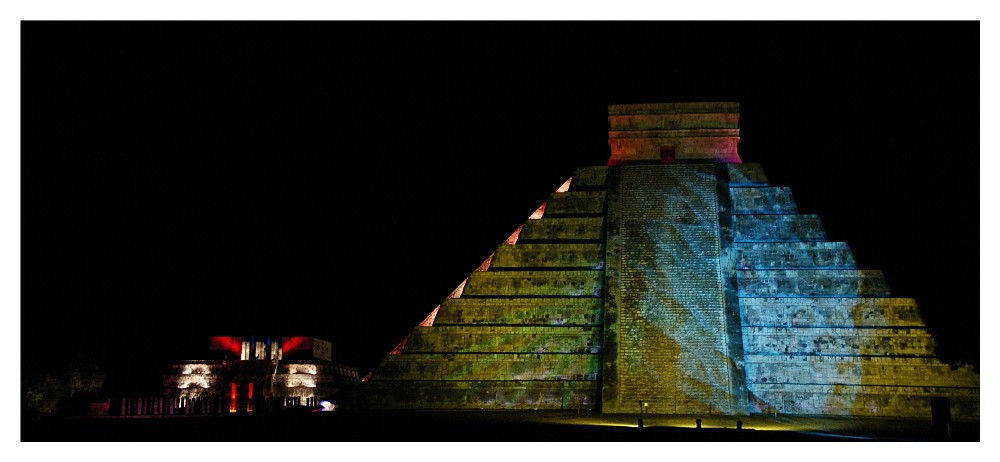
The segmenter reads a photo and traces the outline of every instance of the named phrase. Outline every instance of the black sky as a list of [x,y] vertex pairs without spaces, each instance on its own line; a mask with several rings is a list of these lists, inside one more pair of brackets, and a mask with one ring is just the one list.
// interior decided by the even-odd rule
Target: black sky
[[112,390],[156,390],[168,359],[197,357],[211,335],[311,335],[333,341],[335,359],[367,372],[579,166],[607,163],[607,104],[637,102],[740,101],[743,161],[762,163],[772,185],[790,187],[802,213],[820,214],[830,239],[849,243],[862,269],[882,269],[895,295],[916,298],[946,360],[979,363],[978,183],[979,121],[979,22],[23,22],[22,27],[22,359],[86,351],[106,366]]

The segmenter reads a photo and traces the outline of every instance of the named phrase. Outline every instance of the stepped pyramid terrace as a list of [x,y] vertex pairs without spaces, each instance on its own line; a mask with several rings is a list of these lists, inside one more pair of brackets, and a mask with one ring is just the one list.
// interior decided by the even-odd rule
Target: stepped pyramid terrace
[[848,243],[828,241],[819,211],[799,211],[790,188],[769,184],[763,165],[741,162],[738,103],[617,104],[608,108],[610,158],[606,166],[582,166],[385,358],[359,388],[350,407],[355,409],[520,410],[572,410],[599,414],[713,415],[736,416],[768,415],[928,419],[943,405],[953,419],[979,421],[979,375],[970,366],[954,367],[939,360],[915,299],[895,296],[878,268],[858,268]]

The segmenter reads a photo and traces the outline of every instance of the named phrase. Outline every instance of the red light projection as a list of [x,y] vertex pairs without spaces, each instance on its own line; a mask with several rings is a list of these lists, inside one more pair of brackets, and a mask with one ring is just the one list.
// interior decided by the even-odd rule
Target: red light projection
[[237,356],[241,356],[241,350],[242,342],[240,337],[212,336],[209,340],[209,349],[213,351],[225,351],[233,354]]
[[475,271],[487,271],[495,254],[495,252],[490,254],[490,255],[484,262],[479,265]]
[[405,346],[411,335],[407,335],[401,342],[397,344],[389,354],[392,355],[397,355],[402,353]]
[[569,177],[556,191],[558,193],[568,192],[570,188],[570,187],[573,177]]
[[539,219],[543,218],[547,203],[548,202],[545,202],[529,216],[529,219],[536,220],[534,219]]
[[231,387],[230,408],[228,412],[233,413],[237,412],[237,396],[238,398],[237,389],[237,384],[232,382]]
[[255,383],[251,382],[248,385],[248,396],[247,394],[248,402],[248,407],[247,411],[249,412],[253,412],[253,394],[254,384]]
[[505,244],[510,245],[515,245],[518,239],[520,233],[523,227],[523,225],[521,225],[505,240]]
[[455,298],[459,298],[462,294],[465,286],[469,279],[467,278],[461,282],[459,286],[450,293],[446,298],[450,299]]
[[302,351],[306,351],[311,352],[313,347],[312,344],[312,337],[283,337],[281,338],[283,354],[288,354],[289,352]]
[[418,325],[421,326],[428,327],[432,326],[440,308],[440,304]]

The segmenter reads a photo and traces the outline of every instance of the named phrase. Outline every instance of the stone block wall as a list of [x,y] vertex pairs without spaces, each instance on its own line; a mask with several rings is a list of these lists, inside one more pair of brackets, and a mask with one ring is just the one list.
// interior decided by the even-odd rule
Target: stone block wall
[[669,130],[707,128],[738,128],[739,112],[721,113],[678,113],[631,114],[613,115],[609,117],[610,130],[655,130],[660,129]]
[[545,215],[551,217],[566,215],[603,215],[604,211],[605,197],[605,191],[570,191],[565,193],[553,194],[547,204]]
[[371,377],[371,381],[383,381],[432,380],[437,381],[460,380],[465,381],[488,380],[494,381],[519,380],[557,381],[562,380],[598,380],[598,356],[590,354],[547,354],[481,353],[427,354],[416,352],[405,352],[401,354],[388,356]]
[[730,188],[729,192],[732,203],[732,214],[795,214],[797,209],[789,188],[759,187],[742,187],[738,188]]
[[738,243],[733,246],[734,256],[737,268],[740,270],[781,268],[786,269],[810,268],[815,269],[856,269],[856,263],[851,252],[845,242],[809,242],[775,243],[766,243]]
[[827,237],[819,216],[815,215],[733,215],[732,220],[735,243],[754,242],[795,242],[826,241]]
[[572,218],[545,218],[527,221],[520,233],[519,242],[543,241],[556,242],[597,242],[603,238],[604,226],[604,217],[574,217]]
[[516,325],[539,326],[555,325],[560,326],[601,326],[603,321],[601,305],[601,299],[597,298],[455,298],[444,301],[435,321],[435,326],[456,325]]
[[740,299],[742,324],[748,327],[925,327],[914,298],[890,298],[832,297],[824,298],[802,297],[766,298],[745,297]]
[[670,103],[666,104],[617,105],[609,108],[609,145],[611,149],[610,165],[617,165],[632,161],[659,160],[663,147],[671,150],[679,160],[703,160],[709,162],[740,162],[737,150],[739,139],[739,103]]
[[813,297],[836,296],[889,296],[889,289],[880,270],[822,269],[776,269],[774,270],[741,270],[737,272],[739,295],[743,297],[798,297],[802,296]]
[[914,299],[893,297],[880,271],[858,269],[846,243],[828,242],[818,215],[798,214],[790,193],[782,188],[766,187],[766,179],[759,167],[729,166],[729,191],[734,242],[727,259],[735,276],[743,344],[749,412],[756,413],[780,413],[810,415],[913,417],[930,418],[931,397],[950,397],[954,419],[979,419],[979,377],[971,368],[954,368],[935,359],[933,338],[928,334]]
[[603,275],[601,271],[535,270],[531,271],[490,271],[473,273],[464,289],[463,296],[572,296],[600,297],[603,284]]
[[746,186],[764,186],[768,185],[768,180],[760,164],[756,163],[730,163],[725,165],[728,176],[728,180],[727,184],[729,187]]
[[522,243],[518,245],[500,246],[491,261],[491,268],[534,268],[545,267],[564,268],[601,269],[604,258],[603,244],[563,244],[559,245]]
[[545,353],[600,353],[600,329],[592,327],[536,326],[442,326],[436,325],[431,327],[416,327],[406,346],[407,352],[436,353],[520,353],[524,352]]
[[578,191],[584,190],[599,189],[603,190],[606,189],[606,180],[608,168],[604,166],[592,166],[590,167],[581,167],[576,169],[571,184],[571,190]]
[[[373,381],[366,384],[367,393],[361,396],[365,401],[358,404],[385,409],[454,409],[477,410],[503,410],[512,408],[511,403],[517,403],[517,408],[528,409],[592,410],[596,409],[595,397],[598,382],[593,380],[533,381],[529,380],[519,381],[512,380],[442,381]],[[372,402],[374,397],[378,399],[378,403]]]

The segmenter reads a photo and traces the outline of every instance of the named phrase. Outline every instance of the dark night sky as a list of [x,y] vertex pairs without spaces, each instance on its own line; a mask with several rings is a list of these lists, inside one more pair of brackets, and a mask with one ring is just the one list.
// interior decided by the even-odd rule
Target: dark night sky
[[579,166],[607,163],[607,105],[620,102],[739,101],[742,107],[740,154],[745,162],[761,162],[773,185],[791,187],[801,212],[820,214],[831,240],[848,242],[862,268],[883,270],[895,295],[916,298],[946,360],[979,363],[978,181],[979,123],[979,22],[684,22],[189,22],[22,22],[22,54],[22,360],[82,351],[96,357],[109,373],[109,390],[156,390],[168,360],[198,357],[210,335],[310,335],[333,341],[334,358],[366,373]]

